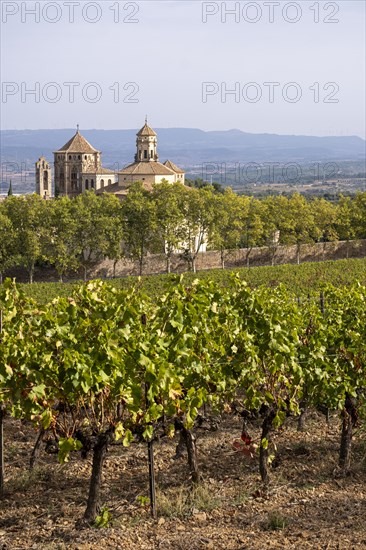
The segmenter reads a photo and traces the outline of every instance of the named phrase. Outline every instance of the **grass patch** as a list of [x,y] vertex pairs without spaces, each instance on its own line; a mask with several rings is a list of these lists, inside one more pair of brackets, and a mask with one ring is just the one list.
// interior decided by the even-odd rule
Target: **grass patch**
[[267,521],[264,525],[264,529],[266,530],[273,531],[281,530],[285,529],[288,525],[288,521],[286,517],[281,514],[277,512],[272,512],[269,516]]
[[195,510],[209,512],[220,507],[221,501],[219,497],[214,494],[212,486],[202,483],[192,488],[182,486],[180,487],[173,487],[163,491],[160,489],[157,490],[157,510],[159,516],[184,518],[188,516]]

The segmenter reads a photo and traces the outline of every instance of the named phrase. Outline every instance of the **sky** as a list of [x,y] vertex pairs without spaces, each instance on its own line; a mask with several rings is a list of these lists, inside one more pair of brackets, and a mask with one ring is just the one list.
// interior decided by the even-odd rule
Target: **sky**
[[26,2],[1,0],[1,129],[41,129],[72,128],[79,124],[81,129],[107,129],[140,128],[147,114],[150,125],[157,128],[185,127],[215,130],[237,129],[252,133],[300,134],[324,136],[355,135],[365,138],[366,44],[366,4],[363,0],[313,1],[221,1],[202,2],[197,0],[99,1],[51,1]]

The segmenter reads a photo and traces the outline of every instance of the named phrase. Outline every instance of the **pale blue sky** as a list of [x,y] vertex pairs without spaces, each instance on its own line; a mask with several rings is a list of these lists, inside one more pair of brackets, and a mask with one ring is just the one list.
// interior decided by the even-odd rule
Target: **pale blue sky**
[[[277,2],[240,2],[238,16],[228,15],[225,23],[221,5],[233,10],[236,2],[167,1],[128,1],[74,2],[74,22],[70,23],[68,2],[7,2],[2,0],[1,77],[3,84],[1,129],[65,128],[72,127],[110,129],[141,127],[146,112],[153,127],[193,127],[205,130],[224,130],[234,128],[249,132],[262,133],[365,136],[365,23],[365,4],[362,0]],[[83,98],[82,90],[89,82],[96,82],[102,95],[98,102],[92,104]],[[40,86],[39,104],[30,96],[21,99],[21,90],[34,88],[37,81]],[[136,103],[123,102],[133,86],[123,91],[123,86],[131,81],[137,84]],[[214,93],[202,101],[202,82],[214,83],[209,87]],[[69,89],[64,82],[76,82],[74,103],[69,102]],[[52,82],[57,82],[61,100],[51,103],[56,88],[46,86]],[[238,103],[233,95],[221,96],[226,88],[239,90]],[[269,82],[276,82],[273,103],[269,99]],[[132,16],[138,23],[129,23],[121,21],[136,11],[135,4],[139,11]],[[27,11],[39,7],[40,23]],[[88,19],[100,16],[99,22],[91,23],[83,19],[82,8]],[[299,90],[303,96],[296,104],[289,102]],[[263,95],[257,103],[249,102],[255,92]],[[120,10],[120,22],[114,22],[116,5]],[[119,101],[113,101],[117,86],[121,89]],[[203,14],[217,10],[203,23]],[[90,100],[96,88],[86,87]],[[285,88],[288,82],[296,82],[296,87]],[[327,97],[339,102],[323,103]],[[270,5],[275,20],[270,23]],[[44,85],[49,99],[41,94]],[[340,21],[326,24],[326,18]],[[286,20],[300,19],[294,24]],[[58,19],[54,24],[46,20]]]

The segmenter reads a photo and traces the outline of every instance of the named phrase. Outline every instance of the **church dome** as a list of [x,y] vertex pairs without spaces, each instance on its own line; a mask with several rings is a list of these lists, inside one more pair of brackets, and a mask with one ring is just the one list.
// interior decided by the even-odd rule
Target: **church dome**
[[144,125],[139,131],[136,135],[139,137],[142,136],[157,136],[156,132],[147,124],[147,120],[146,120]]
[[56,152],[81,153],[95,153],[99,152],[80,134],[79,130],[77,130],[76,134],[63,146]]

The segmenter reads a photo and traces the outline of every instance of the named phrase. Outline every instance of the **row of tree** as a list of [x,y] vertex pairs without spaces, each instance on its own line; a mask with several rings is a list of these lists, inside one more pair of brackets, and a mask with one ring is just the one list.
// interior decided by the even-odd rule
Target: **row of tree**
[[113,259],[115,268],[119,260],[127,258],[138,262],[141,275],[147,253],[164,253],[166,258],[166,271],[170,272],[172,254],[181,252],[194,272],[196,259],[204,243],[211,249],[220,251],[223,268],[229,250],[246,247],[248,267],[252,248],[260,246],[269,246],[273,264],[278,245],[296,245],[298,263],[302,244],[366,238],[366,192],[361,192],[353,197],[341,197],[336,205],[323,199],[307,200],[297,193],[290,197],[272,196],[262,200],[236,194],[229,188],[222,193],[209,186],[199,189],[186,187],[180,184],[158,184],[149,192],[139,182],[132,185],[127,196],[122,202],[115,196],[105,193],[99,197],[93,192],[87,192],[73,199],[64,197],[47,202],[36,195],[10,196],[0,204],[0,280],[4,272],[17,265],[23,265],[28,271],[32,283],[36,264],[42,262],[55,266],[61,281],[67,273],[84,267],[85,278],[91,262],[104,258]]

